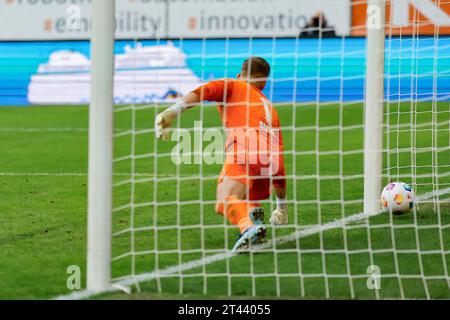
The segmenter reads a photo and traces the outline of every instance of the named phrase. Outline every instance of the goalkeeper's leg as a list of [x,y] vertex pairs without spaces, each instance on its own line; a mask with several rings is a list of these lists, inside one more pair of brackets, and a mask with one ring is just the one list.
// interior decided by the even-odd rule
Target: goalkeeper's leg
[[217,192],[217,196],[216,211],[220,214],[224,215],[230,222],[238,227],[240,231],[240,236],[233,249],[236,251],[240,249],[246,248],[253,244],[261,243],[264,239],[266,230],[262,223],[264,218],[264,212],[259,204],[251,203],[247,200],[246,191],[247,187],[245,182],[233,179],[226,176],[222,176],[218,185]]
[[225,176],[221,182],[217,185],[217,193],[216,212],[226,217],[230,222],[238,227],[241,234],[254,225],[254,224],[249,215],[249,210],[256,205],[248,203],[246,200],[246,185],[239,181],[229,178]]

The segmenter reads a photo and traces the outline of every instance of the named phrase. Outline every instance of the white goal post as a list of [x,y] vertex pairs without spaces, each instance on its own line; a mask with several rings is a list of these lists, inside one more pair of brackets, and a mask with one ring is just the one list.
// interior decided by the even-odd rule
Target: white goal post
[[87,289],[91,291],[104,291],[110,286],[111,278],[111,266],[112,194],[113,138],[113,85],[114,63],[114,34],[115,0],[93,0],[92,9],[91,68],[91,99],[89,111],[89,154],[88,199],[88,226],[87,271]]
[[385,0],[369,0],[367,10],[367,52],[366,75],[364,137],[364,213],[374,214],[379,211],[380,207],[379,197],[381,188],[381,184],[383,140],[383,116],[384,94],[384,68],[385,26]]

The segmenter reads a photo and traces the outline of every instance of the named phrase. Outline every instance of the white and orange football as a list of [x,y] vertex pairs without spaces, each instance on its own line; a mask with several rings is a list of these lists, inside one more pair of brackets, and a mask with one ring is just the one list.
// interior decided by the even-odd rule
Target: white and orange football
[[414,206],[414,194],[413,190],[411,186],[405,183],[401,182],[390,182],[383,190],[381,196],[381,201],[382,209],[386,211],[397,215],[404,214],[410,211]]

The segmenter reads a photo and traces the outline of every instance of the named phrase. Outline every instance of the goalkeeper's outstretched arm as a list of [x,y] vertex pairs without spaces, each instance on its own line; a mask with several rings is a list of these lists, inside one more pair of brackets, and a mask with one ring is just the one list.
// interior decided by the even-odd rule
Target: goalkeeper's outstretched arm
[[206,100],[220,102],[225,100],[227,91],[228,94],[232,89],[232,82],[224,79],[222,80],[217,80],[211,81],[204,85],[203,85],[192,91],[175,104],[170,107],[156,117],[155,124],[155,133],[158,138],[161,138],[166,141],[169,140],[169,132],[168,128],[170,128],[171,124],[178,115],[180,113],[188,109],[193,107],[199,103]]
[[190,92],[184,97],[179,101],[161,113],[156,116],[155,123],[155,133],[158,138],[163,140],[168,141],[170,137],[169,135],[170,133],[168,129],[170,128],[172,123],[177,117],[180,113],[197,105],[201,100],[200,96],[195,92]]

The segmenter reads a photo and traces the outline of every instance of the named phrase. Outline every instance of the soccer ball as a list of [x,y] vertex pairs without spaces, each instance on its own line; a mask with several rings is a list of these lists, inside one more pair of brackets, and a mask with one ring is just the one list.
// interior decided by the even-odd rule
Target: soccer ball
[[413,190],[411,186],[405,183],[401,182],[390,182],[383,190],[381,196],[381,203],[383,210],[398,215],[404,214],[408,212],[413,208],[414,204],[414,194]]

